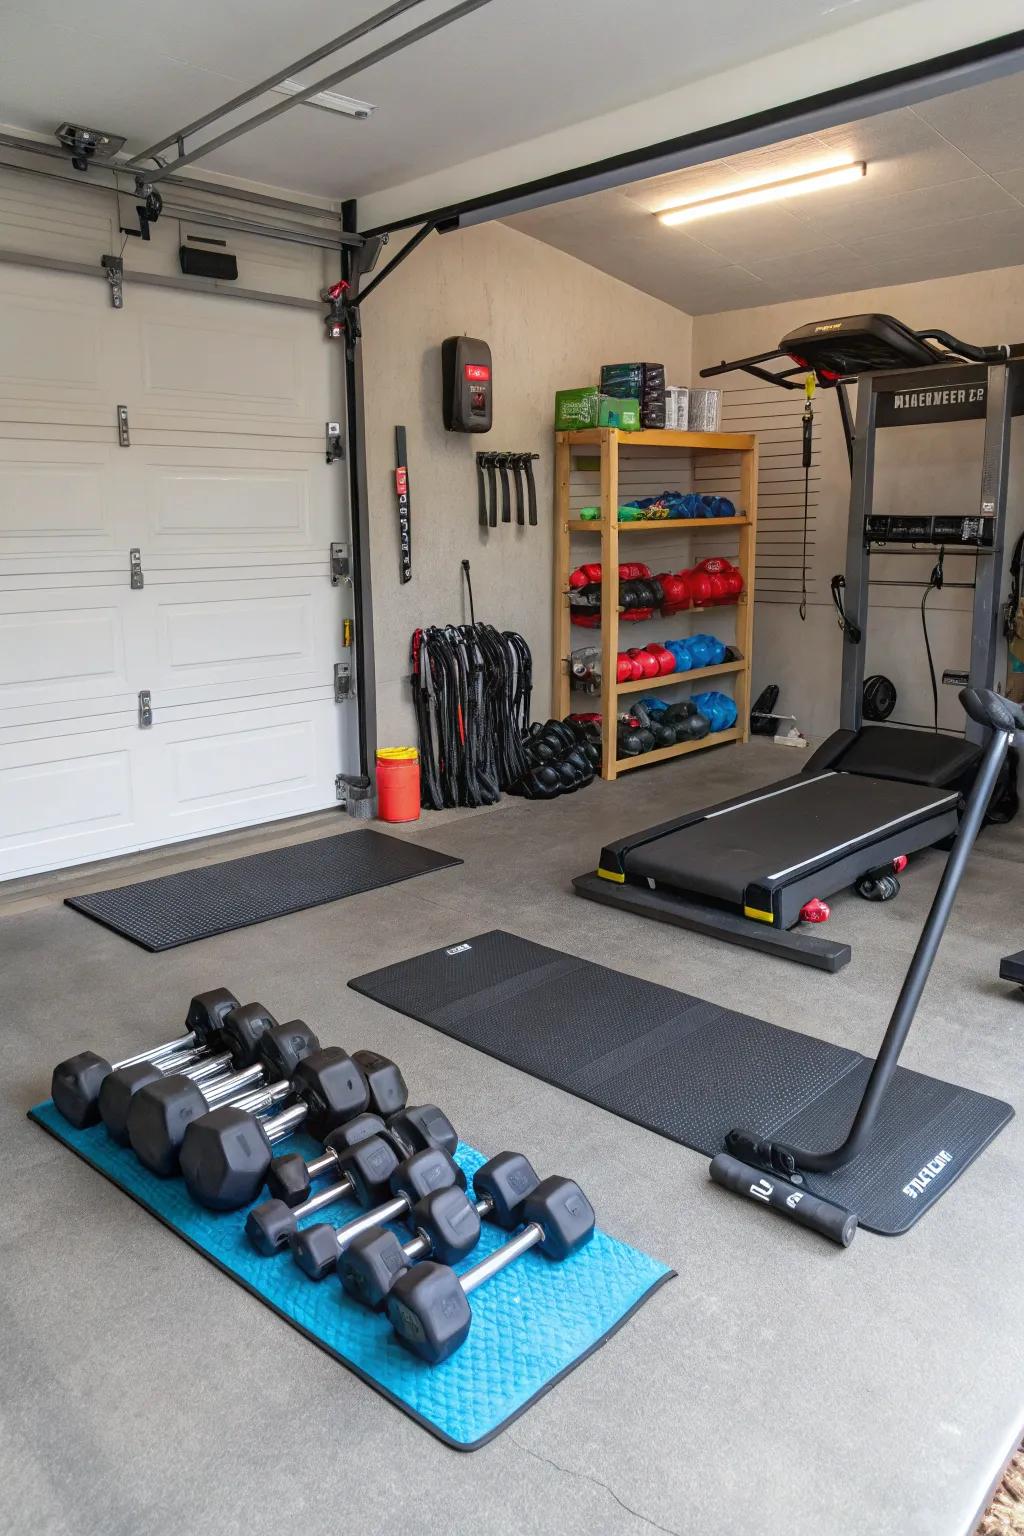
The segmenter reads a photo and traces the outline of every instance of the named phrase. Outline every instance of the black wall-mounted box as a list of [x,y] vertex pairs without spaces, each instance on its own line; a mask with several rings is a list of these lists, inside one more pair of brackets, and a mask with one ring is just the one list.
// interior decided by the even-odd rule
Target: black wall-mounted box
[[179,249],[181,273],[225,281],[235,281],[238,277],[237,259],[233,254],[194,247],[183,244]]
[[490,431],[492,424],[492,376],[490,347],[483,341],[465,336],[447,338],[442,344],[443,419],[446,430],[473,433]]

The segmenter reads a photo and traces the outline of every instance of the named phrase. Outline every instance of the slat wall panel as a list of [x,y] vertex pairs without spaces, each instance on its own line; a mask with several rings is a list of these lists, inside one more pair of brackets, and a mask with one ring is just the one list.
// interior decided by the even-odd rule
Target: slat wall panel
[[[798,605],[801,597],[801,561],[803,544],[804,474],[802,463],[802,418],[804,399],[802,391],[785,391],[768,384],[743,384],[723,390],[722,430],[754,432],[759,442],[758,517],[756,552],[756,601]],[[807,585],[809,602],[828,600],[828,575],[818,568],[817,522],[821,481],[819,438],[816,430],[809,480],[807,531]],[[696,469],[696,490],[713,489],[703,481],[713,470]],[[721,494],[731,494],[722,484]]]

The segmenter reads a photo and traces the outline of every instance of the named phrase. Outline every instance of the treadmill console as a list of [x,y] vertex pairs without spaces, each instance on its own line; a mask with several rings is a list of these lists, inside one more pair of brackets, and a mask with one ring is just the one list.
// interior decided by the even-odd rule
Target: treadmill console
[[977,517],[907,517],[869,516],[866,520],[866,541],[869,545],[902,544],[954,545],[984,548],[992,546],[992,519]]

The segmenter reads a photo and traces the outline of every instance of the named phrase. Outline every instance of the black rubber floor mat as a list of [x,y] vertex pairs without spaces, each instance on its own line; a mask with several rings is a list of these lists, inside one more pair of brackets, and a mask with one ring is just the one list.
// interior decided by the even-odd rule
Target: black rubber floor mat
[[[351,980],[353,989],[533,1075],[710,1157],[721,1150],[726,1133],[735,1126],[817,1149],[836,1145],[847,1133],[871,1063],[858,1053],[496,930]],[[872,1144],[857,1160],[832,1175],[807,1178],[808,1189],[857,1212],[862,1226],[890,1236],[906,1231],[969,1165],[1014,1114],[1008,1103],[901,1068],[890,1087]]]
[[464,862],[460,860],[367,828],[172,874],[126,886],[66,899],[66,903],[153,953],[378,888]]

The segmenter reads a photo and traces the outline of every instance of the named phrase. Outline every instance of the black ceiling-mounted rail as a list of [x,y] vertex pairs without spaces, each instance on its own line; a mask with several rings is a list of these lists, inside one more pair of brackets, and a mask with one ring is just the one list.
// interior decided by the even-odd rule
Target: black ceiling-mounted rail
[[1005,75],[1024,67],[1024,29],[772,108],[506,188],[384,223],[362,231],[367,237],[433,222],[441,233],[567,200],[776,143],[791,137],[850,122],[854,117],[867,116]]

